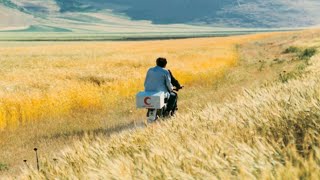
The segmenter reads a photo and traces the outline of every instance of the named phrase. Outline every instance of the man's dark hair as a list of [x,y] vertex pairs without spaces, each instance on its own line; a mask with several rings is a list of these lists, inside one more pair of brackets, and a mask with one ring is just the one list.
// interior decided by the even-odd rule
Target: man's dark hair
[[157,66],[159,66],[163,68],[166,67],[167,62],[166,58],[159,57],[156,61]]

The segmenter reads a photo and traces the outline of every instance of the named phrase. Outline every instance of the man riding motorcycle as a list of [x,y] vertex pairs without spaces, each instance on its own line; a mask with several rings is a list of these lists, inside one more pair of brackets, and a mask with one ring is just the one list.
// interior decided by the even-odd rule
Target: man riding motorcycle
[[178,81],[174,78],[172,74],[169,70],[165,69],[167,62],[166,58],[159,57],[156,61],[156,66],[152,68],[149,69],[147,73],[144,85],[145,89],[145,91],[160,91],[165,92],[165,97],[166,97],[168,101],[166,110],[165,114],[168,115],[171,111],[171,116],[177,109],[177,93],[175,93],[173,88],[176,87],[176,90],[178,90],[182,88],[182,87]]

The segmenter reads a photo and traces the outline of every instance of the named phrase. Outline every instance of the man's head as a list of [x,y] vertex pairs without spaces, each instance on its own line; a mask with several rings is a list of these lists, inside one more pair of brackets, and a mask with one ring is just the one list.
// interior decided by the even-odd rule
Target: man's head
[[156,61],[157,66],[159,66],[163,68],[165,68],[167,63],[167,62],[166,58],[159,57]]

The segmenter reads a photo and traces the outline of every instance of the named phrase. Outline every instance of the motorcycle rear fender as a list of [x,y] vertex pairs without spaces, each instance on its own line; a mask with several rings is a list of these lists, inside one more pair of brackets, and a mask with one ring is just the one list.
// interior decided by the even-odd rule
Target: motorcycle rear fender
[[157,118],[157,109],[148,109],[147,118],[148,122],[152,122],[156,120]]

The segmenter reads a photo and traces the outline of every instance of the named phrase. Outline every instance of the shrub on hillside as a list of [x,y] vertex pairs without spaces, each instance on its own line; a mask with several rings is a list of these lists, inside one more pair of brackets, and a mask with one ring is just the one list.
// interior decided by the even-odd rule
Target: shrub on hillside
[[317,53],[317,49],[314,47],[310,47],[312,48],[307,48],[299,54],[299,59],[304,60],[308,60]]
[[313,56],[317,53],[317,49],[315,47],[311,47],[304,49],[304,50],[298,47],[294,46],[291,46],[289,47],[282,52],[285,54],[293,53],[297,54],[298,59],[301,60],[306,60],[307,64],[308,62],[312,56]]
[[285,54],[292,53],[296,53],[301,52],[301,48],[295,46],[291,46],[289,47],[282,52]]
[[4,164],[0,162],[0,171],[3,171],[8,170],[8,165]]

